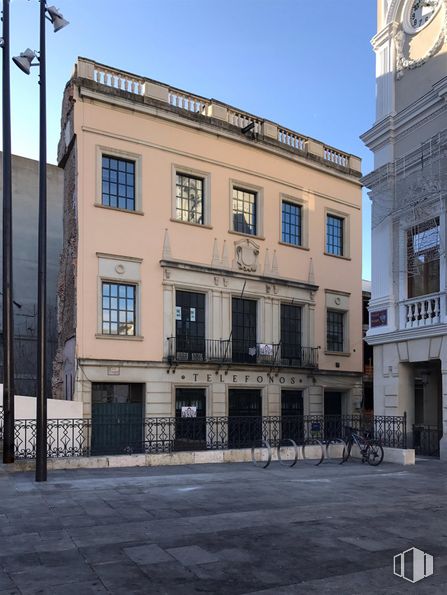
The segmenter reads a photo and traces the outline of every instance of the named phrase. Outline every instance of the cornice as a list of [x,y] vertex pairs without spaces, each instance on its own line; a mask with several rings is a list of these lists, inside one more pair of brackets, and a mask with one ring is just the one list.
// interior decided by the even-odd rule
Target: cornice
[[164,268],[173,268],[215,275],[221,275],[229,277],[239,278],[245,280],[251,280],[269,284],[287,286],[306,290],[311,292],[315,292],[319,289],[318,285],[283,277],[269,275],[269,276],[254,274],[249,274],[236,271],[231,269],[219,268],[208,265],[201,264],[175,259],[161,259],[160,266]]
[[442,324],[415,329],[408,329],[381,334],[377,334],[364,337],[367,344],[372,346],[420,339],[429,339],[433,337],[437,337],[447,335],[447,324]]
[[359,179],[362,173],[344,168],[306,152],[298,152],[292,147],[261,135],[255,140],[250,139],[240,133],[240,129],[211,117],[207,117],[177,108],[161,101],[151,98],[135,96],[130,99],[125,91],[107,88],[105,93],[103,86],[87,79],[76,79],[76,83],[79,87],[79,98],[108,104],[112,106],[158,118],[179,125],[185,126],[248,146],[255,150],[266,151],[319,171],[319,172],[342,179],[356,185],[361,186]]
[[399,22],[390,22],[380,31],[371,39],[371,44],[376,52],[379,50],[382,45],[390,40],[390,38],[393,38],[397,31],[399,27]]
[[[437,117],[442,113],[447,110],[447,77],[445,77],[433,85],[430,91],[400,112],[389,115],[375,124],[372,128],[367,131],[360,137],[367,147],[375,151],[391,141],[398,141],[418,128],[423,126],[428,122]],[[421,118],[424,113],[425,117]]]

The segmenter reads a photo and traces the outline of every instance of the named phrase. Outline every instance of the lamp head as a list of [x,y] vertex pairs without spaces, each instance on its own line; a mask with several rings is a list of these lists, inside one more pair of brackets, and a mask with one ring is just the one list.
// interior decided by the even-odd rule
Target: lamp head
[[29,48],[22,52],[19,56],[13,57],[13,61],[25,74],[29,75],[32,64],[35,57],[37,57],[35,52]]
[[54,32],[58,32],[61,29],[67,26],[69,22],[63,18],[63,16],[55,6],[51,6],[46,8],[49,18],[52,23],[54,28]]

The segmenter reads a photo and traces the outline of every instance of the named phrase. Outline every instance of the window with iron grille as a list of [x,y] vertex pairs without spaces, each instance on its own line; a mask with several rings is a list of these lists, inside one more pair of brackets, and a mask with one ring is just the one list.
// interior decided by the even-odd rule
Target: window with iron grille
[[345,313],[341,312],[328,310],[327,313],[327,350],[334,352],[344,352],[344,325]]
[[136,285],[122,284],[102,282],[102,333],[108,335],[136,335]]
[[102,205],[127,210],[135,211],[135,161],[115,157],[108,155],[102,155]]
[[301,227],[302,223],[302,206],[290,202],[282,201],[282,241],[286,243],[301,246],[302,244],[302,231]]
[[176,218],[181,221],[199,224],[204,224],[204,179],[202,178],[180,173],[176,173]]
[[339,256],[344,256],[344,218],[329,214],[327,215],[326,230],[326,253]]
[[257,231],[256,216],[257,218],[257,193],[255,192],[239,188],[233,187],[233,205],[232,209],[233,215],[233,230],[239,232],[252,235],[256,235]]

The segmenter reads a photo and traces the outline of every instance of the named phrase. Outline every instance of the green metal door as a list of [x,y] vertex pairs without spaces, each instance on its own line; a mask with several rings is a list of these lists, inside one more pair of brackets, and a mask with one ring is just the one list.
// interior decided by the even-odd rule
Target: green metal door
[[105,455],[132,454],[144,452],[144,432],[143,389],[144,385],[140,384],[108,383],[92,383],[92,426],[91,453],[96,456]]

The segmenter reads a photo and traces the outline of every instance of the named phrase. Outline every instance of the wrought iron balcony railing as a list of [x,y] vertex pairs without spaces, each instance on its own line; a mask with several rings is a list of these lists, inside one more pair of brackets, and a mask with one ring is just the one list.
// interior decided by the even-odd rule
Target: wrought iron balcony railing
[[285,346],[280,344],[258,343],[244,340],[230,339],[220,340],[185,337],[171,337],[167,338],[168,346],[168,363],[204,362],[225,364],[236,363],[266,365],[280,367],[307,368],[318,368],[318,348],[291,346]]

